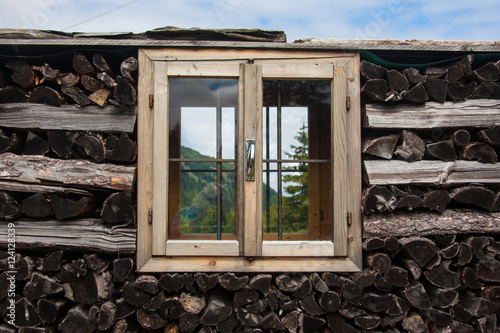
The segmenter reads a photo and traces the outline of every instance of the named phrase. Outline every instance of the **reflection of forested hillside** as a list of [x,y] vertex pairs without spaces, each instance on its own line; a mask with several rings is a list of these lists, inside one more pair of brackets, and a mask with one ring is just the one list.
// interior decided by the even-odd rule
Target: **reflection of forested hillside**
[[[181,185],[181,233],[216,233],[217,218],[216,177],[216,162],[182,162]],[[222,172],[222,198],[223,208],[222,219],[223,233],[235,233],[235,172]],[[204,155],[195,150],[182,145],[181,150],[182,158],[187,159],[213,159],[213,157]],[[277,193],[271,187],[270,191],[271,205],[274,204]],[[226,163],[223,163],[223,170],[234,170],[234,163]],[[266,199],[266,184],[264,184],[264,203]],[[201,171],[189,172],[185,170],[199,170]]]

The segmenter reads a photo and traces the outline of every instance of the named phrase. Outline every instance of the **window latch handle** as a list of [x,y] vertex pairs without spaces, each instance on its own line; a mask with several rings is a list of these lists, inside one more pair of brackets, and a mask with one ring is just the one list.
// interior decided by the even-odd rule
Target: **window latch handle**
[[245,166],[246,164],[245,173],[245,180],[248,181],[255,181],[255,140],[253,139],[247,139],[246,142],[246,161]]

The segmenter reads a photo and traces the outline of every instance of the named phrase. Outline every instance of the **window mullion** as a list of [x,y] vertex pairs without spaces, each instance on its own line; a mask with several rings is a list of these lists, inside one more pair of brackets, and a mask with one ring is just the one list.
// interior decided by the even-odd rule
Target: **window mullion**
[[263,149],[262,93],[262,83],[261,66],[253,63],[245,63],[244,68],[244,140],[249,139],[255,139],[255,181],[244,181],[244,211],[243,254],[247,257],[252,257],[261,256],[262,252],[262,197],[263,181],[262,177],[263,171]]

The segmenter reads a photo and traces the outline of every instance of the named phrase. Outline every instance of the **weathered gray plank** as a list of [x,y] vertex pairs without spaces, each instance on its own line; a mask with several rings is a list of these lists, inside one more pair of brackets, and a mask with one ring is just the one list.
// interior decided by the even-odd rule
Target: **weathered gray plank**
[[86,252],[92,251],[106,253],[134,253],[136,249],[136,229],[131,227],[116,227],[110,228],[104,226],[101,220],[97,219],[80,219],[82,220],[64,221],[49,220],[39,221],[0,221],[0,247],[7,247],[7,235],[9,227],[9,223],[13,223],[15,232],[16,238],[16,248],[20,249],[39,250],[43,249],[72,250]]
[[11,128],[48,131],[53,130],[85,131],[104,132],[124,132],[131,133],[134,131],[137,115],[137,107],[115,106],[110,105],[102,108],[98,106],[88,106],[80,108],[72,105],[64,105],[57,107],[44,104],[28,103],[9,103],[7,104],[0,104],[0,123],[2,127]]
[[464,209],[447,209],[442,214],[438,213],[421,211],[409,212],[407,211],[388,214],[383,214],[365,215],[363,219],[363,237],[367,238],[372,237],[384,237],[393,236],[397,237],[418,235],[421,236],[425,235],[464,234],[483,233],[488,234],[500,232],[500,213],[490,213],[478,210]]
[[475,161],[468,161],[462,160],[450,162],[428,160],[409,163],[409,162],[397,160],[364,160],[364,169],[365,172],[364,179],[367,184],[372,185],[426,184],[431,185],[456,184],[483,183],[487,184],[500,182],[500,164],[488,164]]
[[62,160],[36,155],[24,155],[22,156],[9,153],[0,154],[0,179],[7,180],[13,180],[19,182],[39,184],[53,184],[69,186],[100,188],[105,188],[119,190],[131,190],[133,186],[136,168],[131,166],[125,166],[103,163],[98,164],[85,160]]
[[365,107],[365,114],[363,126],[368,128],[407,129],[430,129],[434,128],[471,127],[488,127],[500,124],[500,100],[480,100],[476,99],[462,102],[447,102],[443,103],[433,102],[428,102],[424,104],[367,104]]
[[42,185],[21,183],[13,181],[0,181],[0,191],[26,192],[29,193],[64,193],[77,194],[87,196],[91,196],[91,193],[83,189],[72,188],[68,187],[56,186]]

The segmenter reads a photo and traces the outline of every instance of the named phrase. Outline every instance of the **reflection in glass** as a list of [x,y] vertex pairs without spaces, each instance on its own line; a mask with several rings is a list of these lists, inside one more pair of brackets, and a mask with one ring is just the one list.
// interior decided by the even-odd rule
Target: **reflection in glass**
[[264,142],[263,153],[264,162],[263,169],[263,220],[264,240],[294,240],[301,239],[318,240],[331,239],[331,137],[331,90],[330,81],[310,80],[264,80],[263,138]]
[[169,238],[174,239],[184,238],[223,239],[228,234],[235,235],[235,166],[237,91],[237,79],[181,78],[170,78],[169,84]]

